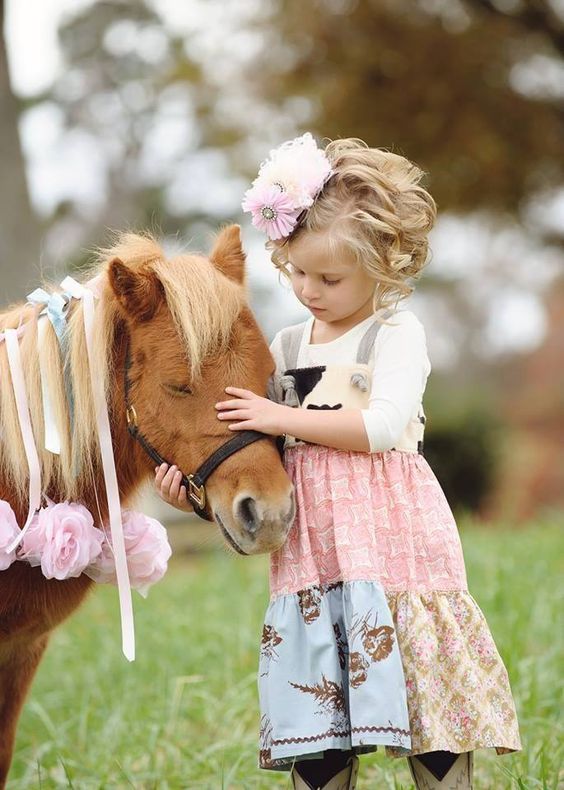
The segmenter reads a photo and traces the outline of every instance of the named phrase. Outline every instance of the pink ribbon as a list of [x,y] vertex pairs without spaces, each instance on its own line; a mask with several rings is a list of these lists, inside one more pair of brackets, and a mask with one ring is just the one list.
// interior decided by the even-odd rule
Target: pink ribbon
[[10,553],[19,545],[29,527],[35,513],[41,505],[41,469],[32,427],[24,375],[21,360],[18,337],[22,332],[15,329],[6,329],[4,333],[10,373],[20,428],[29,470],[29,504],[28,515],[24,526],[16,539],[7,547],[6,552]]

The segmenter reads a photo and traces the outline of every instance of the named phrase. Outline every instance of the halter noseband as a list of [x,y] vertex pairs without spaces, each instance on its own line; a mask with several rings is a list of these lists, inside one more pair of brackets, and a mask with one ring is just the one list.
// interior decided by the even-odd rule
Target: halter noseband
[[[222,462],[241,449],[260,439],[271,438],[266,434],[257,431],[247,430],[239,432],[231,439],[226,442],[207,458],[193,474],[183,475],[181,484],[185,486],[187,495],[191,502],[197,515],[205,520],[214,521],[208,511],[205,485],[206,481]],[[128,340],[125,359],[124,376],[124,388],[127,425],[130,435],[140,444],[142,448],[155,464],[160,465],[164,463],[170,465],[139,430],[137,413],[134,406],[130,402],[131,383],[129,377],[131,365],[130,345]]]

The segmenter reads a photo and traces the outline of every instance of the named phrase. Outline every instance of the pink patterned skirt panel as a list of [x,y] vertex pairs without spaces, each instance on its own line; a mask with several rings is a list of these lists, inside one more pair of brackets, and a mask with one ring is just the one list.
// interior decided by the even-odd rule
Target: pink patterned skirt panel
[[297,510],[295,521],[283,547],[271,556],[271,597],[297,592],[314,585],[345,581],[378,581],[387,592],[401,591],[422,592],[468,590],[461,543],[454,517],[438,481],[424,457],[418,453],[392,450],[373,454],[333,449],[308,443],[302,443],[285,450],[284,462],[286,469],[295,486]]

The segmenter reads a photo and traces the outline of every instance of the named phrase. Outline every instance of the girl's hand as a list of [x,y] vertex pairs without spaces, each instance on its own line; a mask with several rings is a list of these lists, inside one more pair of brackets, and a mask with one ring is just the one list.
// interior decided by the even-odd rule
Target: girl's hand
[[238,421],[228,425],[230,430],[256,430],[270,435],[277,436],[284,433],[283,426],[284,414],[288,407],[273,402],[266,398],[261,397],[249,390],[232,387],[227,387],[225,391],[230,395],[236,396],[234,399],[216,403],[215,407],[218,411],[218,420],[234,420]]
[[185,512],[193,512],[193,507],[187,497],[186,487],[181,484],[182,478],[182,474],[176,465],[169,466],[165,463],[155,468],[155,487],[158,495],[167,503]]

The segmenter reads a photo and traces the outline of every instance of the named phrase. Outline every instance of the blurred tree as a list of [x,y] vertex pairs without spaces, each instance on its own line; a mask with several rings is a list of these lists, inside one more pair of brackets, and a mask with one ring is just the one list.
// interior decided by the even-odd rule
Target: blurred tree
[[531,199],[563,184],[564,90],[531,86],[535,73],[557,68],[564,70],[557,48],[563,24],[542,0],[513,6],[512,15],[483,0],[311,0],[270,0],[233,14],[234,4],[209,0],[201,10],[210,23],[224,15],[225,31],[210,43],[195,27],[190,33],[167,24],[149,2],[101,0],[69,19],[59,33],[66,69],[48,94],[37,101],[51,100],[63,112],[66,131],[80,131],[93,140],[104,158],[107,199],[101,211],[92,212],[92,227],[119,226],[132,221],[148,224],[156,214],[164,220],[185,221],[188,214],[176,210],[165,190],[190,152],[209,147],[232,153],[231,167],[252,171],[257,150],[246,157],[242,140],[273,137],[283,115],[289,128],[305,125],[331,137],[354,135],[410,156],[429,172],[429,185],[441,211],[462,212],[489,210],[521,218]]
[[[429,172],[429,186],[442,210],[466,212],[482,208],[518,214],[525,200],[535,193],[559,186],[564,182],[564,65],[561,60],[564,23],[547,2],[536,0],[500,4],[468,0],[338,0],[281,0],[269,3],[270,15],[256,22],[264,32],[264,50],[260,68],[250,62],[246,77],[261,97],[278,108],[290,97],[303,97],[309,104],[308,126],[330,137],[358,136],[373,145],[384,146],[413,159]],[[544,75],[552,69],[561,77],[553,91]],[[502,6],[513,10],[503,14]]]
[[[163,189],[171,177],[171,169],[177,162],[176,156],[186,155],[191,136],[180,122],[186,138],[178,144],[178,129],[171,128],[183,109],[190,118],[191,84],[198,81],[197,68],[191,68],[183,53],[182,42],[163,28],[160,16],[145,3],[125,0],[104,1],[86,8],[66,19],[59,31],[61,52],[66,67],[46,94],[35,97],[36,104],[44,103],[56,107],[61,117],[61,141],[79,139],[86,154],[90,149],[103,189],[97,201],[91,201],[87,214],[80,200],[70,199],[60,204],[53,218],[51,234],[56,253],[78,263],[89,255],[87,248],[107,241],[107,229],[150,228],[158,233],[177,232],[177,226],[165,206]],[[79,252],[75,234],[70,234],[68,249],[64,245],[65,231],[71,225],[81,227],[80,245],[83,257],[76,257]],[[180,68],[182,63],[182,83],[177,82],[177,92],[170,88],[172,72]]]
[[503,516],[515,522],[522,522],[532,518],[540,509],[564,510],[564,368],[562,364],[564,345],[564,277],[560,277],[550,290],[548,301],[549,332],[542,345],[529,354],[508,359],[498,369],[501,412],[505,415],[508,429],[503,437],[505,451],[497,472],[494,489],[484,503],[484,514],[493,519]]
[[[103,0],[66,15],[59,29],[59,42],[64,68],[48,90],[30,100],[30,112],[43,108],[53,116],[59,128],[57,144],[51,157],[64,162],[66,150],[79,150],[80,170],[76,173],[77,185],[84,181],[92,185],[60,198],[49,220],[45,246],[49,258],[79,266],[91,257],[91,248],[108,242],[108,230],[149,229],[173,243],[180,232],[205,247],[212,232],[239,202],[224,199],[233,178],[226,155],[210,147],[205,132],[205,115],[209,110],[209,85],[202,66],[188,50],[189,36],[166,24],[150,3],[139,0]],[[238,197],[244,185],[241,181],[234,192]],[[215,187],[215,203],[210,200]]]
[[491,493],[494,480],[496,464],[499,460],[499,424],[494,415],[485,412],[483,401],[475,404],[467,404],[461,409],[459,403],[455,413],[440,414],[432,421],[426,434],[424,451],[426,459],[440,482],[449,503],[454,510],[477,512]]
[[[4,34],[0,38],[0,168],[2,174],[0,196],[0,214],[1,218],[0,233],[0,303],[7,303],[20,299],[33,284],[39,268],[39,254],[40,224],[30,205],[24,161],[18,131],[20,104],[11,89]],[[0,22],[2,32],[4,28],[5,2],[0,0]]]

